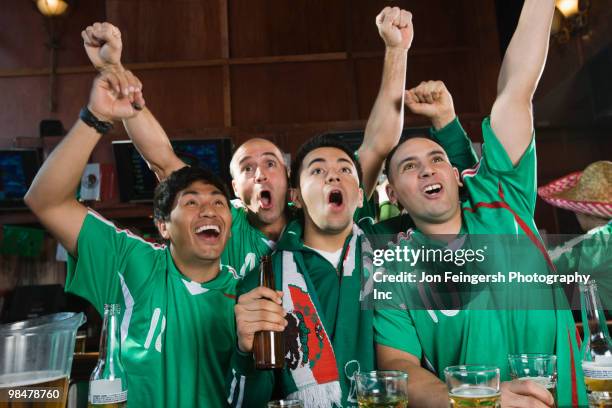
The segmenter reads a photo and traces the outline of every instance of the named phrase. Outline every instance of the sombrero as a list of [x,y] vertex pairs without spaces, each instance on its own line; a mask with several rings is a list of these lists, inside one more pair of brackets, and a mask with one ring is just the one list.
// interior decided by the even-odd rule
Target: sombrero
[[584,171],[571,173],[542,187],[538,188],[538,193],[540,197],[548,203],[554,206],[572,211],[604,218],[612,218],[612,161],[599,161],[589,165]]

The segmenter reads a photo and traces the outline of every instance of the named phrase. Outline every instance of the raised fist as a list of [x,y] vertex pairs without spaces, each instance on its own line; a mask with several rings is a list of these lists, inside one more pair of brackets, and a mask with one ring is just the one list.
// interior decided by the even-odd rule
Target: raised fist
[[92,26],[88,26],[81,34],[84,41],[84,47],[91,62],[98,71],[111,70],[117,70],[121,69],[121,58],[122,46],[121,33],[118,28],[107,22],[101,23],[96,22]]
[[100,120],[112,122],[133,117],[137,115],[139,111],[144,108],[145,102],[142,93],[142,83],[129,71],[125,70],[120,72],[104,71],[94,81],[88,106],[89,110]]
[[442,81],[427,81],[420,84],[416,87],[405,92],[405,104],[412,113],[425,116],[429,118],[436,129],[441,129],[449,123],[456,117],[452,97],[445,85]]
[[386,46],[392,48],[399,48],[408,50],[411,46],[414,35],[412,20],[412,13],[397,7],[385,7],[376,18],[376,23],[381,37],[384,41]]

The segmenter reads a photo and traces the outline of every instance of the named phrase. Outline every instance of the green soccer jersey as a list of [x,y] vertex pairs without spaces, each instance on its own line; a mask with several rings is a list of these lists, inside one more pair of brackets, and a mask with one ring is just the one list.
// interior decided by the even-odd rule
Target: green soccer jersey
[[[545,310],[525,310],[511,308],[480,310],[465,308],[461,310],[437,310],[413,309],[375,310],[375,342],[416,355],[424,365],[442,379],[444,367],[460,364],[485,364],[499,367],[504,381],[509,379],[507,356],[513,353],[552,353],[558,356],[558,395],[560,407],[586,401],[580,365],[580,351],[577,343],[575,326],[570,310],[552,307]],[[551,269],[552,264],[544,248],[533,219],[536,195],[536,164],[535,143],[533,139],[517,166],[513,166],[505,150],[491,129],[489,119],[483,121],[483,156],[476,168],[463,172],[463,181],[469,197],[462,204],[462,234],[490,234],[520,237],[529,244],[530,249],[520,256],[510,250],[499,249],[485,269],[487,273],[508,273],[517,262],[528,265],[529,272],[545,273]],[[428,239],[417,229],[398,234],[398,240],[403,244],[417,248]],[[551,288],[542,294],[541,304],[555,305],[564,300],[561,288]],[[519,298],[518,292],[498,294],[510,305],[514,297]],[[431,305],[437,305],[435,297],[426,300]]]
[[576,272],[590,276],[590,279],[595,280],[597,284],[600,298],[605,309],[612,311],[612,221],[607,224],[593,229],[584,234],[574,238],[563,244],[549,251],[550,256],[554,263],[559,274],[572,274]]
[[128,407],[222,407],[227,405],[223,395],[224,381],[236,340],[233,309],[236,295],[237,275],[232,269],[223,266],[217,278],[205,283],[197,283],[182,275],[172,259],[169,247],[151,244],[125,230],[118,229],[110,222],[90,210],[86,217],[78,238],[78,257],[69,259],[66,290],[90,301],[99,313],[103,312],[105,303],[117,303],[122,306],[121,325],[121,356],[128,378]]

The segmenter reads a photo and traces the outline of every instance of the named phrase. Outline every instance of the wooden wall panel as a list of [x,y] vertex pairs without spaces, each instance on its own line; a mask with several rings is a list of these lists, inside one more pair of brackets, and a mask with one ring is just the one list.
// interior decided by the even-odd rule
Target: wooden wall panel
[[143,94],[148,106],[168,132],[171,137],[179,134],[209,127],[223,127],[223,94],[222,71],[220,67],[201,67],[199,68],[188,68],[174,69],[170,72],[164,69],[154,70],[133,71],[143,83]]
[[476,17],[473,13],[475,5],[487,0],[468,0],[458,1],[436,0],[405,0],[392,2],[377,0],[351,0],[351,19],[353,46],[355,51],[369,51],[380,50],[382,41],[374,24],[376,15],[386,6],[397,6],[410,11],[413,15],[413,20],[415,35],[413,46],[414,50],[449,47],[459,47],[468,45],[470,40],[467,35],[469,25],[475,24]]
[[346,120],[350,119],[349,97],[349,84],[346,74],[345,62],[332,62],[285,63],[270,65],[238,65],[231,68],[233,123],[237,125],[322,122]]
[[106,0],[108,20],[122,29],[124,49],[124,59],[126,63],[139,62],[216,59],[222,57],[221,42],[221,35],[220,2],[216,0],[177,0],[170,2],[166,0],[128,1],[122,0]]
[[[49,68],[50,55],[46,46],[48,40],[43,17],[38,11],[33,1],[11,0],[2,3],[2,10],[0,14],[0,70],[8,69],[31,68]],[[87,7],[77,7],[66,16],[57,22],[57,29],[61,36],[61,48],[58,52],[58,66],[84,65],[88,60],[82,51],[82,39],[80,33],[82,29],[92,22],[104,19],[104,0],[87,0]]]
[[337,52],[345,49],[345,10],[343,1],[309,0],[294,0],[290,2],[283,0],[233,0],[228,2],[229,8],[229,22],[230,54],[233,58]]

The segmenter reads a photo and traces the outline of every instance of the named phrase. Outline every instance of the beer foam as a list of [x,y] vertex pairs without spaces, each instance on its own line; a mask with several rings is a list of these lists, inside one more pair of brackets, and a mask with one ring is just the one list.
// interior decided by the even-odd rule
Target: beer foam
[[547,377],[539,376],[537,377],[522,377],[518,379],[522,381],[527,380],[528,380],[532,381],[548,389],[554,387],[555,384],[553,382],[550,377]]
[[484,386],[478,386],[474,387],[466,386],[453,389],[450,393],[451,396],[462,397],[469,397],[476,398],[489,397],[499,395],[499,392],[493,388]]
[[57,380],[68,377],[60,371],[30,371],[32,372],[15,373],[0,375],[0,388],[11,388],[18,387],[29,386]]

